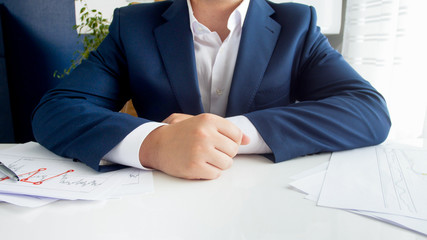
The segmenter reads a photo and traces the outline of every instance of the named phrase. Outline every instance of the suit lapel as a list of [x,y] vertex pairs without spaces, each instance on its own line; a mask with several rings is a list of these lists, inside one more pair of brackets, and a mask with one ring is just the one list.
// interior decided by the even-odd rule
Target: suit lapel
[[269,17],[275,12],[264,0],[251,0],[242,30],[242,35],[230,92],[228,103],[226,116],[231,116],[240,115],[249,111],[249,107],[253,100],[260,84],[265,71],[268,65],[279,35],[281,27],[277,22]]
[[195,115],[203,112],[203,107],[201,101],[197,78],[197,73],[194,54],[194,48],[191,30],[189,26],[189,22],[188,9],[185,0],[175,0],[173,3],[163,15],[167,22],[155,29],[155,35],[168,77],[182,111],[186,113]]

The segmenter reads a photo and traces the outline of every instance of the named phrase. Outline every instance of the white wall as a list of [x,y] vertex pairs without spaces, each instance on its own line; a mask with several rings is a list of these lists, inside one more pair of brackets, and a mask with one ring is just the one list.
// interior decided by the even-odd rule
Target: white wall
[[339,34],[341,27],[342,5],[342,0],[270,0],[270,1],[279,3],[282,2],[294,2],[314,6],[316,10],[318,19],[318,26],[320,26],[322,33],[327,34]]
[[[76,25],[79,25],[81,23],[80,18],[80,9],[83,7],[84,3],[87,3],[89,9],[95,9],[101,12],[102,12],[104,18],[105,18],[111,21],[114,9],[120,7],[128,5],[132,2],[153,2],[153,0],[75,0]],[[80,33],[87,33],[88,31],[83,29]]]

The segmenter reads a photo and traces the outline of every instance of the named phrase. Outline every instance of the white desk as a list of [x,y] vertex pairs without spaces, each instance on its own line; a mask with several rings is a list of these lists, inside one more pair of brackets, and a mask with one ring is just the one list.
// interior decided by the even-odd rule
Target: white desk
[[[183,239],[187,240],[196,239],[236,239],[240,240],[247,239],[261,240],[276,239],[338,239],[385,239],[390,240],[427,239],[421,235],[375,220],[336,209],[317,207],[314,202],[303,199],[304,195],[288,188],[289,177],[328,160],[331,154],[319,154],[275,164],[260,156],[237,156],[232,168],[224,172],[220,178],[212,181],[191,181],[174,178],[159,172],[154,173],[155,194],[139,195],[99,202],[93,201],[59,201],[40,208],[30,209],[0,202],[0,238],[5,240],[48,239],[100,239],[104,240],[113,239]],[[0,149],[8,146],[0,144]]]

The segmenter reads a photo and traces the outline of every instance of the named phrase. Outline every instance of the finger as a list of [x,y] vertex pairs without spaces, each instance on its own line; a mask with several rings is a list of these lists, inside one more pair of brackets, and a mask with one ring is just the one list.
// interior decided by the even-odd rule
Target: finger
[[216,151],[209,155],[209,160],[208,158],[207,163],[216,168],[223,170],[229,169],[232,165],[233,161],[233,159],[226,154],[220,151],[214,150]]
[[219,132],[223,135],[227,137],[236,143],[240,145],[242,141],[243,134],[241,130],[235,125],[229,121],[223,118],[221,118],[220,121],[217,121],[217,125],[218,131]]
[[204,179],[209,180],[218,178],[221,174],[221,169],[207,162],[204,163],[204,164],[199,167],[196,171],[197,172],[193,172],[190,177],[187,178],[189,179]]
[[[235,125],[231,122],[224,118],[213,114],[205,113],[197,116],[197,120],[200,125],[201,123],[201,126],[209,126],[214,127],[216,132],[218,132],[234,141],[235,142],[239,144],[240,144],[242,137],[242,131]],[[210,129],[213,130],[213,128]]]
[[242,145],[248,145],[250,142],[251,141],[249,136],[243,133],[241,144]]
[[183,121],[192,117],[194,117],[191,115],[178,113],[174,113],[172,114],[164,120],[161,122],[169,124],[174,124]]
[[171,122],[173,118],[173,113],[171,116],[170,114],[167,118],[162,121],[162,123],[165,123],[170,124],[170,122]]
[[214,148],[221,152],[232,158],[237,154],[239,146],[240,145],[229,138],[219,133],[219,136],[212,139],[213,142],[211,143],[216,147]]
[[170,124],[176,123],[180,117],[180,114],[174,113],[170,115],[167,118],[161,122],[165,123]]

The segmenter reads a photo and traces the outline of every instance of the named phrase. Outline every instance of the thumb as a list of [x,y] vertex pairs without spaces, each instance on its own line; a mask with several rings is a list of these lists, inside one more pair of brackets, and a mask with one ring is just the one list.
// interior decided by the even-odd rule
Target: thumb
[[243,133],[241,143],[241,145],[248,145],[250,143],[250,139],[248,135],[247,137],[247,135]]

